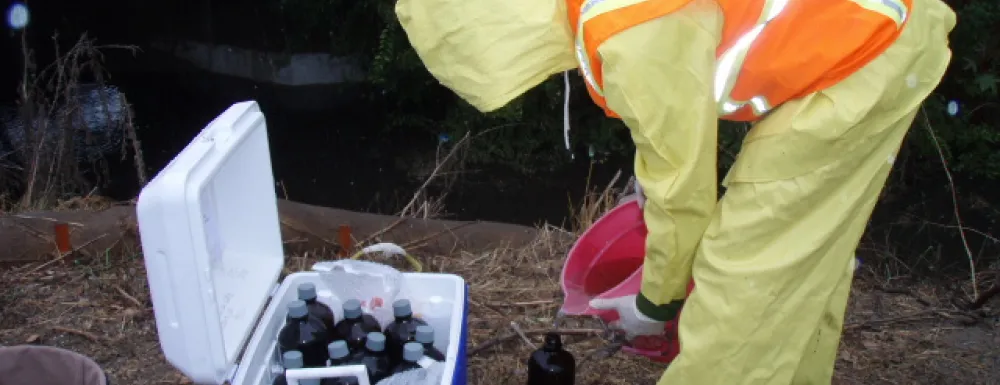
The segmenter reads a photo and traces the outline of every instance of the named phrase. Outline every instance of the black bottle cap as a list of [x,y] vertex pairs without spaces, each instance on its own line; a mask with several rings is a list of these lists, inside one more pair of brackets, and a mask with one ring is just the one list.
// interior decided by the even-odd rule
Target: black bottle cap
[[552,349],[557,350],[562,349],[561,335],[555,332],[549,332],[545,334],[544,341],[544,347],[547,349]]

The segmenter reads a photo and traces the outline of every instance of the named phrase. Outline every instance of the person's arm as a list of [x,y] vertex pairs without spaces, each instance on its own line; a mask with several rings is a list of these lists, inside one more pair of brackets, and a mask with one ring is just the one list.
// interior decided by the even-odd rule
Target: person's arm
[[696,248],[713,212],[717,199],[717,114],[713,91],[717,47],[721,38],[722,15],[714,1],[696,0],[674,13],[629,29],[607,40],[598,51],[602,58],[603,84],[608,106],[619,115],[629,128],[636,147],[635,174],[645,193],[644,217],[649,231],[641,292],[636,301],[637,308],[648,317],[661,321],[673,318],[690,282],[692,261]]

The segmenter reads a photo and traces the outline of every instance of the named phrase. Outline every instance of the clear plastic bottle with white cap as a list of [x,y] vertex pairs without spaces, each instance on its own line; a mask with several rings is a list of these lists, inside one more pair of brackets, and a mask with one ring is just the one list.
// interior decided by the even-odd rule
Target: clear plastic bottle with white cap
[[452,302],[446,300],[440,296],[431,296],[420,300],[419,309],[420,318],[435,330],[434,345],[439,351],[445,351],[450,343],[449,338],[449,333],[451,320]]

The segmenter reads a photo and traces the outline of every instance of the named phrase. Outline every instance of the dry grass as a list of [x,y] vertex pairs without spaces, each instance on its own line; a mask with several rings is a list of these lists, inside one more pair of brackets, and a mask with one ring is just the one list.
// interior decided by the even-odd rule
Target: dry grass
[[[99,179],[108,179],[107,165],[100,158],[97,162],[81,161],[81,137],[85,143],[93,141],[92,130],[84,119],[85,106],[80,101],[81,85],[85,79],[100,87],[99,98],[109,124],[120,124],[124,137],[120,151],[123,160],[130,151],[139,182],[143,185],[147,178],[140,145],[133,122],[131,108],[124,95],[119,93],[120,99],[113,102],[103,87],[107,76],[103,68],[103,51],[110,49],[137,50],[133,46],[96,45],[94,40],[84,34],[68,50],[62,51],[56,36],[52,38],[55,60],[39,70],[34,61],[34,54],[27,44],[26,35],[21,33],[21,47],[23,56],[22,79],[18,89],[18,117],[22,123],[18,135],[24,140],[11,151],[0,154],[0,212],[4,212],[51,208],[67,197],[93,194],[97,188],[93,181],[94,174]],[[111,110],[121,110],[121,119],[112,119]],[[107,132],[116,135],[117,127],[106,127]]]
[[634,178],[629,181],[624,189],[619,189],[615,187],[621,175],[621,170],[618,171],[604,188],[599,190],[591,187],[591,174],[593,170],[593,164],[591,164],[586,181],[585,188],[587,192],[577,207],[570,201],[571,222],[573,231],[577,233],[581,233],[592,225],[605,213],[616,206],[623,197],[623,194],[633,188],[635,183]]
[[976,312],[960,311],[953,302],[955,295],[941,283],[897,281],[884,282],[871,275],[863,275],[856,280],[853,290],[837,365],[838,384],[1000,384],[1000,352],[996,348],[1000,343],[1000,325],[993,309]]
[[[562,294],[559,284],[559,276],[565,254],[570,245],[561,229],[544,228],[535,243],[520,249],[500,249],[479,255],[461,255],[443,259],[439,265],[441,270],[461,274],[470,284],[470,298],[469,347],[478,354],[470,357],[469,377],[472,384],[520,384],[524,382],[526,371],[525,359],[541,342],[541,333],[551,330]],[[646,361],[618,356],[603,360],[581,364],[578,383],[624,384],[651,383],[658,377],[663,366]],[[565,336],[568,348],[580,361],[593,350],[604,346],[604,342],[596,334]],[[585,320],[570,320],[561,327],[578,330],[585,329],[599,330],[599,324]],[[507,336],[503,341],[487,349],[476,349],[480,345]],[[531,345],[519,337],[513,337],[518,329],[527,332]]]
[[[165,361],[159,348],[142,259],[137,252],[126,255],[90,255],[40,268],[31,265],[0,272],[0,286],[14,288],[0,293],[0,344],[34,343],[61,346],[86,354],[106,368],[116,384],[180,384],[188,381]],[[854,289],[837,366],[835,384],[1000,384],[1000,336],[997,319],[983,316],[995,310],[988,306],[978,313],[961,311],[949,301],[955,295],[939,283],[915,283],[889,279],[869,271],[859,275]],[[524,248],[501,248],[478,254],[459,251],[445,255],[431,255],[412,250],[421,259],[425,270],[461,274],[470,285],[469,350],[469,380],[472,385],[522,384],[526,376],[525,359],[541,341],[541,333],[550,330],[561,298],[558,277],[573,234],[551,226],[540,229],[536,241]],[[620,354],[607,359],[581,363],[578,384],[654,384],[664,369],[663,365]],[[580,360],[605,343],[590,331],[599,327],[589,320],[571,320],[562,327],[574,330],[565,337],[569,349]],[[305,270],[313,263],[333,256],[306,254],[286,258],[286,272]],[[594,192],[587,201],[610,205],[617,191],[613,187]],[[604,209],[583,205],[581,213],[601,213]],[[392,264],[405,270],[403,262]]]
[[[425,179],[421,186],[417,188],[412,197],[398,213],[399,217],[407,217],[427,219],[440,218],[445,214],[445,207],[444,200],[459,176],[464,172],[465,161],[472,138],[467,132],[463,137],[451,146],[447,153],[443,153],[444,148],[442,143],[439,143],[435,156],[434,166]],[[428,188],[435,182],[441,186],[442,193],[436,196],[431,196]]]
[[[138,253],[123,256],[90,255],[35,271],[31,265],[0,272],[0,283],[7,288],[0,297],[0,344],[32,343],[61,346],[86,354],[107,368],[116,384],[179,384],[187,381],[162,358],[146,286],[145,269]],[[880,282],[867,273],[856,282],[837,368],[837,384],[995,384],[1000,382],[1000,353],[995,348],[1000,341],[996,321],[958,311],[946,300],[952,296],[938,285]],[[532,345],[540,345],[540,332],[550,329],[561,294],[557,279],[568,243],[561,229],[546,228],[532,245],[518,249],[500,249],[481,254],[421,255],[426,270],[461,274],[470,285],[469,349],[477,351],[469,360],[469,384],[493,385],[520,384],[525,380],[525,359],[533,348],[519,337],[509,338],[484,350],[476,348],[499,337],[515,335],[513,325],[526,332]],[[620,354],[608,359],[591,361],[580,366],[580,384],[653,384],[664,366]],[[567,337],[568,349],[580,359],[603,343],[598,337],[577,333]],[[302,270],[325,256],[307,255],[287,258],[287,271]],[[563,326],[574,329],[596,329],[596,325],[581,320]]]

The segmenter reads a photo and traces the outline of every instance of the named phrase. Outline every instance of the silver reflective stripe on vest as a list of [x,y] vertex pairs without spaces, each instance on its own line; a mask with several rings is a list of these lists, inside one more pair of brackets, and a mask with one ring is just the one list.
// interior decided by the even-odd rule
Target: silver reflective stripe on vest
[[734,45],[722,54],[718,61],[714,83],[714,92],[717,104],[717,109],[720,116],[728,115],[749,104],[756,115],[762,115],[773,108],[764,96],[755,96],[747,101],[738,101],[731,98],[731,94],[750,48],[770,21],[778,17],[787,5],[789,0],[767,0],[760,18],[754,27],[739,38]]
[[595,6],[607,0],[588,0],[582,5],[577,25],[574,50],[582,73],[586,82],[600,97],[604,97],[602,88],[598,85],[594,76],[584,42],[583,26],[585,19],[585,15]]
[[601,86],[597,84],[596,78],[594,75],[591,62],[585,46],[584,35],[584,26],[585,22],[605,13],[644,2],[644,0],[616,0],[612,1],[604,0],[587,0],[581,7],[580,16],[578,20],[574,48],[580,68],[586,82],[600,97],[604,97],[603,90]]
[[851,0],[861,7],[877,13],[879,13],[894,21],[898,28],[901,28],[908,16],[908,7],[900,0]]
[[[723,116],[733,113],[749,104],[755,116],[760,116],[774,108],[765,97],[760,95],[751,97],[749,101],[738,101],[732,99],[731,94],[749,50],[768,23],[778,17],[788,4],[789,0],[767,0],[761,17],[753,28],[738,39],[736,43],[721,56],[718,62],[715,80],[715,93],[718,113]],[[882,14],[895,22],[898,29],[902,26],[908,15],[908,10],[905,4],[900,0],[852,0],[865,9]]]
[[[754,96],[745,101],[733,100],[731,95],[749,51],[766,26],[784,11],[790,0],[766,0],[759,20],[749,31],[745,33],[726,51],[718,58],[714,83],[714,93],[717,104],[717,110],[720,116],[730,115],[749,104],[755,116],[762,116],[774,107],[763,95]],[[601,14],[642,2],[644,0],[587,0],[581,7],[575,39],[575,53],[585,80],[598,96],[604,98],[603,89],[597,83],[584,42],[584,23]],[[908,7],[900,0],[850,0],[863,8],[882,14],[896,23],[897,28],[901,28],[908,15]]]

